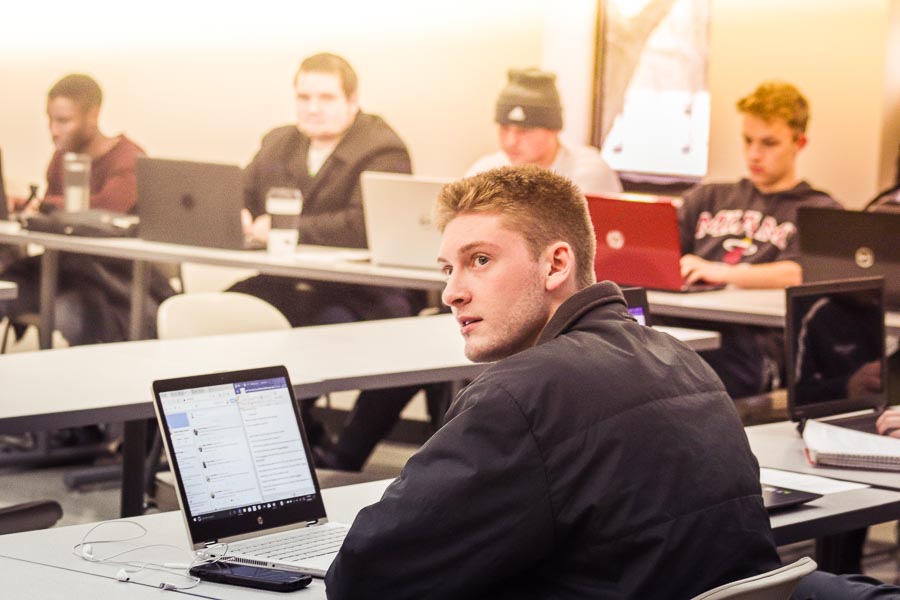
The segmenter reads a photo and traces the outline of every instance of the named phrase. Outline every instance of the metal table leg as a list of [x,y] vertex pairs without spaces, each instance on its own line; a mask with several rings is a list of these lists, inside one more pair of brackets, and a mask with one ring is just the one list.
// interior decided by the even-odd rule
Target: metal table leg
[[141,419],[125,422],[124,443],[122,451],[122,476],[121,517],[129,517],[143,514],[144,508],[144,491],[145,479],[144,475],[146,451],[147,425],[146,420]]
[[136,260],[133,265],[133,272],[131,288],[131,298],[129,340],[140,340],[145,338],[144,325],[146,306],[145,300],[147,291],[149,284],[149,265],[146,261]]
[[45,249],[41,259],[40,290],[39,300],[40,312],[39,345],[41,349],[49,349],[52,345],[52,338],[55,327],[55,300],[57,291],[59,264],[59,252],[55,250]]

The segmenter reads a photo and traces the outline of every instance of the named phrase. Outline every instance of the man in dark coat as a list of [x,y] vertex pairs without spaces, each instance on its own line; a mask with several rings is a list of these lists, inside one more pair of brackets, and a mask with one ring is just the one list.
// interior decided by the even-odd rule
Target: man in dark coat
[[[245,228],[248,234],[265,241],[270,228],[270,217],[265,212],[266,195],[271,188],[295,188],[302,192],[303,199],[299,227],[299,243],[360,248],[367,247],[361,198],[360,175],[365,170],[411,173],[410,155],[400,137],[378,116],[361,113],[357,97],[357,77],[351,66],[340,56],[322,53],[303,60],[294,79],[298,124],[276,128],[264,136],[261,147],[244,172]],[[411,315],[420,299],[414,294],[402,289],[329,282],[300,280],[268,275],[258,275],[238,283],[231,290],[252,294],[276,306],[294,326],[312,325]]]
[[628,313],[621,291],[611,282],[593,283],[594,234],[583,195],[566,179],[536,167],[506,167],[447,186],[438,200],[438,222],[444,237],[439,260],[448,279],[443,299],[457,318],[470,360],[498,361],[461,392],[449,410],[445,424],[410,461],[379,502],[360,512],[326,578],[328,598],[688,598],[724,583],[769,570],[779,564],[760,490],[758,467],[730,398],[712,370],[689,348],[669,336],[638,324]]
[[[410,156],[403,142],[381,117],[361,112],[358,102],[356,73],[346,59],[332,54],[322,53],[305,58],[293,79],[296,98],[297,124],[276,128],[264,136],[261,147],[244,173],[245,212],[243,216],[246,235],[265,241],[272,222],[265,211],[266,195],[271,188],[294,188],[301,191],[303,199],[299,225],[299,242],[307,244],[361,248],[367,247],[361,196],[360,176],[363,171],[411,173]],[[250,294],[265,300],[281,311],[293,327],[411,316],[426,306],[424,292],[398,288],[290,278],[268,275],[256,275],[234,285],[230,290]],[[331,445],[322,426],[314,420],[310,411],[313,399],[304,399],[301,404],[309,439],[320,452]],[[377,401],[397,399],[403,403],[415,389],[365,391]]]

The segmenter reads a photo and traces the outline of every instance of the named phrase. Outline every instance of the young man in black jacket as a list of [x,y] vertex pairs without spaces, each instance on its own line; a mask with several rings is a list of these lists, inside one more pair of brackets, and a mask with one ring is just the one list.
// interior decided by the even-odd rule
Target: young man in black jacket
[[328,598],[689,598],[715,586],[774,568],[779,563],[760,492],[758,467],[732,403],[719,379],[696,354],[675,339],[634,322],[619,289],[611,282],[593,283],[594,234],[583,195],[568,180],[538,167],[506,167],[446,186],[439,199],[438,222],[444,234],[439,261],[448,279],[443,299],[456,316],[469,359],[496,362],[458,395],[443,426],[409,462],[378,503],[361,511],[326,579]]

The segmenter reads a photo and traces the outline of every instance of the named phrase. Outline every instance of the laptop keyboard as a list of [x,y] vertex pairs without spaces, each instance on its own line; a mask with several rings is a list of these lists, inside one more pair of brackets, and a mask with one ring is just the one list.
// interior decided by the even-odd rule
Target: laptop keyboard
[[297,562],[324,555],[337,553],[340,548],[348,530],[348,526],[332,523],[327,523],[301,529],[256,540],[249,540],[235,544],[230,544],[231,549],[243,554],[287,562]]

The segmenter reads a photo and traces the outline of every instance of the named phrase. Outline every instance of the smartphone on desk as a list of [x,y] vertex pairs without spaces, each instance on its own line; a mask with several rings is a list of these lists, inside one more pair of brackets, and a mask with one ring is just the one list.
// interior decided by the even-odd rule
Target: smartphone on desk
[[226,562],[225,560],[206,564],[198,565],[190,569],[190,574],[205,581],[248,587],[272,591],[285,592],[293,591],[306,587],[312,580],[311,576],[291,571]]

